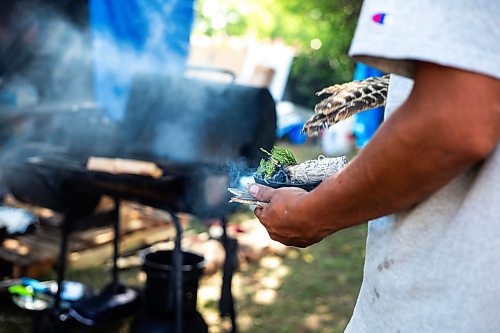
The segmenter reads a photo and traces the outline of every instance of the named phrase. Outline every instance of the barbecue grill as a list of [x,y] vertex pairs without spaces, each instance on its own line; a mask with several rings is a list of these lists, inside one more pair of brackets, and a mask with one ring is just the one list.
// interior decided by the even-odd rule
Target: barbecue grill
[[[273,145],[276,122],[275,105],[267,89],[247,87],[232,83],[220,83],[177,77],[151,75],[136,77],[132,85],[125,118],[122,123],[111,126],[103,120],[95,121],[91,131],[74,131],[78,134],[75,138],[67,128],[50,128],[55,132],[64,131],[68,136],[64,143],[55,142],[43,137],[42,132],[26,136],[38,140],[26,140],[16,145],[9,154],[17,157],[7,161],[4,171],[9,188],[21,200],[57,210],[65,214],[60,262],[58,268],[58,282],[60,287],[64,277],[68,236],[72,225],[79,217],[90,212],[101,195],[109,195],[115,199],[116,205],[112,213],[115,227],[115,260],[118,255],[118,209],[120,201],[125,199],[135,201],[171,212],[177,232],[173,261],[176,308],[176,333],[181,331],[181,303],[182,281],[179,266],[181,262],[181,227],[176,216],[176,212],[187,212],[202,217],[218,217],[226,224],[226,217],[232,210],[228,203],[227,187],[237,179],[238,174],[233,172],[235,166],[241,169],[256,167],[261,157],[260,147],[270,149]],[[138,159],[155,162],[165,173],[160,179],[134,175],[118,175],[87,170],[85,166],[88,157],[94,155]],[[221,315],[230,315],[235,329],[235,316],[231,290],[231,280],[235,259],[234,255],[235,244],[224,234],[226,257],[221,304]],[[58,315],[61,293],[57,292],[54,312]],[[113,285],[118,286],[116,264],[113,273]],[[75,121],[64,125],[79,126]],[[94,144],[81,146],[81,142]],[[80,112],[75,118],[84,117]],[[36,193],[48,194],[37,197]]]

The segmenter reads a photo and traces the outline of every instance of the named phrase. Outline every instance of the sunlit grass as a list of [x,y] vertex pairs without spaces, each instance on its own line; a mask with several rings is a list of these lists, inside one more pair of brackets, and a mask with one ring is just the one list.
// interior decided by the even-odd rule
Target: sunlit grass
[[[353,310],[361,282],[366,232],[366,226],[361,226],[342,231],[307,249],[302,250],[292,249],[285,258],[267,257],[261,260],[258,265],[250,265],[246,271],[238,273],[240,281],[233,285],[237,299],[238,316],[241,332],[288,332],[343,332]],[[215,311],[218,302],[211,302],[204,305],[205,309]],[[212,327],[212,332],[219,332],[219,327]],[[216,325],[220,324],[217,320]]]

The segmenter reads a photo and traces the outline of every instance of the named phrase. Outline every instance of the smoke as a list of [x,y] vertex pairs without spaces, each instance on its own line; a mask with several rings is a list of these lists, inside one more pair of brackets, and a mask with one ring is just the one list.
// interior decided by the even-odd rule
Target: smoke
[[21,234],[26,232],[29,226],[35,223],[36,221],[35,217],[30,213],[22,209],[3,206],[0,206],[0,230],[5,228],[8,234],[12,234],[19,233]]
[[[25,4],[20,15],[28,16],[36,30],[36,38],[26,46],[33,55],[29,64],[19,70],[16,74],[29,80],[37,90],[39,98],[38,103],[46,103],[63,102],[78,103],[92,99],[92,57],[88,47],[90,41],[88,33],[84,28],[77,25],[55,8],[38,4],[29,6]],[[15,34],[16,30],[11,32]]]
[[[140,47],[136,47],[122,36],[113,35],[109,30],[102,30],[103,22],[95,22],[94,6],[105,5],[104,1],[89,1],[91,14],[81,8],[72,8],[73,12],[36,1],[23,1],[3,0],[1,5],[0,22],[0,177],[3,167],[23,163],[28,154],[65,153],[76,157],[92,155],[118,155],[122,150],[120,123],[115,122],[123,117],[127,102],[129,88],[134,76],[140,73],[180,73],[184,69],[188,47],[189,31],[178,37],[179,29],[175,18],[165,19],[166,15],[194,15],[189,1],[169,1],[167,6],[164,1],[137,1],[140,7],[137,11],[128,13],[121,22],[114,22],[121,28],[129,24],[126,19],[134,20],[142,13],[143,30],[132,27],[132,33],[142,34],[143,39]],[[148,109],[146,95],[141,102],[143,109]]]
[[[219,165],[221,169],[217,173],[224,175],[209,181],[206,190],[224,194],[226,186],[241,187],[241,179],[251,179],[255,170],[249,168],[249,160],[255,161],[255,155],[259,147],[269,147],[274,140],[275,120],[274,103],[271,96],[258,89],[183,78],[188,47],[189,31],[182,30],[173,20],[164,20],[167,16],[177,17],[180,13],[192,12],[192,7],[183,5],[189,1],[177,0],[161,6],[162,1],[138,1],[139,10],[129,12],[118,18],[125,26],[131,26],[133,39],[129,39],[94,22],[93,31],[72,21],[60,11],[44,6],[32,7],[27,15],[36,19],[38,35],[32,62],[15,73],[29,79],[37,89],[38,103],[45,106],[25,106],[20,109],[10,108],[4,115],[14,112],[26,114],[26,118],[7,127],[0,106],[0,138],[3,130],[9,140],[0,144],[4,148],[0,157],[0,168],[4,165],[12,169],[25,162],[26,158],[38,154],[64,154],[69,158],[79,160],[92,155],[143,159],[158,162],[173,161]],[[140,21],[148,24],[140,29],[135,24],[140,11],[144,16]],[[90,1],[95,7],[108,2]]]
[[[136,1],[138,11],[122,14],[121,22],[115,22],[115,29],[128,29],[135,41],[106,29],[103,20],[107,17],[100,17],[94,12],[97,7],[107,5],[101,1],[89,1],[90,19],[86,10],[81,10],[76,20],[62,9],[35,1],[4,1],[1,7],[9,12],[0,14],[0,32],[0,139],[4,138],[0,144],[4,148],[14,142],[38,141],[65,146],[71,151],[76,136],[85,135],[79,145],[99,147],[99,127],[109,127],[109,120],[119,121],[123,119],[127,104],[129,89],[134,76],[140,73],[182,73],[185,66],[189,37],[189,28],[180,38],[174,35],[180,30],[175,19],[168,19],[168,15],[192,12],[192,6],[187,5],[189,1],[154,1]],[[14,122],[10,121],[12,113],[25,114]],[[140,15],[142,26],[136,24]],[[93,107],[89,107],[89,102],[96,103]],[[147,109],[147,100],[143,105]]]
[[243,160],[239,162],[231,163],[227,165],[229,177],[230,179],[230,183],[229,187],[238,188],[246,188],[250,184],[255,182],[253,177],[256,171],[256,168],[249,167]]

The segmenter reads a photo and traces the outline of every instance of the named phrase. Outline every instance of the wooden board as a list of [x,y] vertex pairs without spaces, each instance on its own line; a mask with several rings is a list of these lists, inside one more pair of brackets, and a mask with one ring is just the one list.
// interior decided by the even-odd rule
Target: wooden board
[[[58,261],[61,233],[59,228],[42,224],[36,231],[28,235],[5,239],[0,247],[0,261],[12,265],[11,277],[29,276],[35,278],[40,275],[50,272]],[[73,266],[83,268],[101,264],[112,257],[114,233],[112,227],[98,227],[72,233],[70,237],[68,262]],[[176,234],[170,223],[152,219],[135,219],[122,223],[120,248],[121,252],[127,251],[161,241],[172,239]]]

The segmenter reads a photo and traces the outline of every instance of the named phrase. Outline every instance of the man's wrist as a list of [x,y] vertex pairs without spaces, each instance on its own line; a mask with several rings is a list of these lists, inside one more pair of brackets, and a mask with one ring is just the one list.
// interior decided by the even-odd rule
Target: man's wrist
[[335,199],[324,195],[319,190],[313,190],[315,191],[308,192],[301,201],[297,210],[303,214],[303,219],[310,222],[308,223],[314,226],[316,233],[323,238],[344,228],[337,224],[337,222],[342,220],[341,217],[337,216],[337,209],[335,209]]

